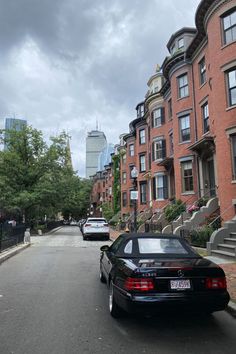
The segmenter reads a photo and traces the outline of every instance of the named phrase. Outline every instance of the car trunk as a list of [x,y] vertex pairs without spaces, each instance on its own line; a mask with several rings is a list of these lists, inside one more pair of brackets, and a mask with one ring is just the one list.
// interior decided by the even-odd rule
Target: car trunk
[[208,278],[220,278],[224,277],[224,273],[222,269],[208,260],[200,258],[172,259],[142,259],[135,258],[137,259],[132,259],[132,263],[135,265],[132,276],[143,279],[153,279],[154,287],[152,290],[146,292],[147,294],[154,293],[178,293],[182,292],[186,293],[199,292],[203,292],[207,291],[206,282]]

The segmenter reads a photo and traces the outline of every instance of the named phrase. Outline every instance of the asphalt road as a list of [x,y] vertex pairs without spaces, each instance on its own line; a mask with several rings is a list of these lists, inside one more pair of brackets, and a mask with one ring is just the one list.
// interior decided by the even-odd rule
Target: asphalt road
[[211,318],[187,315],[178,317],[169,315],[156,318],[128,317],[116,321],[110,317],[108,310],[108,297],[106,285],[100,283],[98,278],[99,268],[99,248],[105,242],[93,241],[83,241],[77,227],[64,227],[51,236],[37,237],[32,239],[33,245],[28,249],[5,262],[0,267],[0,354],[46,354],[123,353],[188,354],[192,353],[201,354],[231,354],[236,352],[236,320],[225,312],[215,313]]

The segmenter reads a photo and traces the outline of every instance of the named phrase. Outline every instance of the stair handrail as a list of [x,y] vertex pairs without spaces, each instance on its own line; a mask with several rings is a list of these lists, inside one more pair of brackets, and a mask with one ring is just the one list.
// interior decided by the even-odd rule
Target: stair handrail
[[233,208],[233,207],[232,203],[228,208],[223,211],[225,212],[223,212],[216,217],[210,224],[207,225],[210,226],[213,224],[214,224],[214,222],[220,218],[227,212],[232,208]]

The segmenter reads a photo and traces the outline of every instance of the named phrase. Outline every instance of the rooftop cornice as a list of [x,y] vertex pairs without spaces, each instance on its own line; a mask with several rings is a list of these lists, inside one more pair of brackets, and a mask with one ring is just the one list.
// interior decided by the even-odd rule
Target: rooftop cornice
[[202,0],[199,5],[196,11],[195,17],[195,21],[197,30],[197,32],[192,42],[189,46],[186,52],[186,57],[191,58],[199,46],[207,35],[205,27],[205,22],[207,15],[211,15],[212,11],[217,8],[221,5],[230,1],[232,0]]
[[[166,79],[170,78],[169,77],[169,73],[172,67],[178,63],[183,62],[185,57],[185,52],[181,51],[177,52],[172,56],[170,57],[166,57],[162,65],[162,67],[163,73]],[[162,93],[162,88],[161,91]]]

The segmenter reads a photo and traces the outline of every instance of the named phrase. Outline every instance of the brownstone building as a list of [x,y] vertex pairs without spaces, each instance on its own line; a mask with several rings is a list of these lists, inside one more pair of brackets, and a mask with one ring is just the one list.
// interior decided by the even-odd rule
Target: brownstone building
[[218,197],[221,219],[228,220],[235,216],[236,194],[236,1],[202,0],[196,12],[196,28],[183,28],[172,35],[167,45],[170,55],[163,61],[162,70],[158,70],[147,83],[149,89],[144,101],[137,105],[137,118],[130,123],[130,132],[124,136],[124,142],[121,166],[121,208],[122,214],[132,213],[130,195],[133,185],[130,172],[134,165],[139,170],[138,183],[139,196],[138,207],[139,212],[150,207],[153,212],[166,206],[172,198],[180,199],[190,205],[199,198],[204,196],[210,198]]
[[[152,213],[159,212],[175,199],[181,199],[189,207],[201,197],[213,200],[221,217],[225,221],[235,218],[236,207],[236,0],[201,0],[196,12],[196,28],[190,28],[184,27],[173,34],[167,44],[169,55],[148,81],[148,91],[143,100],[136,107],[136,117],[131,121],[128,133],[121,136],[119,151],[120,155],[120,168],[121,216],[132,214],[133,206],[130,196],[134,186],[131,176],[131,169],[135,166],[139,173],[137,180],[137,185],[139,194],[138,205],[138,212],[150,210]],[[97,206],[103,201],[109,201],[112,197],[112,180],[109,180],[110,170],[107,168],[95,176],[92,197],[92,203]]]

